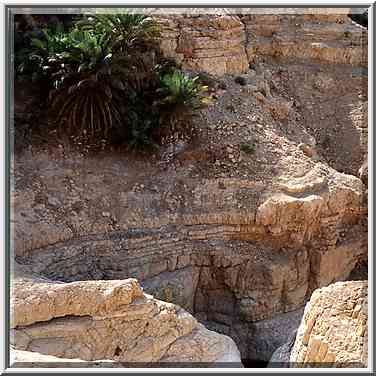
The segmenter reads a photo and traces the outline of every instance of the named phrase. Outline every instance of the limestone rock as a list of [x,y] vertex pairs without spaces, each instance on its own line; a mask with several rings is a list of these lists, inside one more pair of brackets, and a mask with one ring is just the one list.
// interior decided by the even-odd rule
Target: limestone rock
[[268,368],[289,368],[290,366],[290,359],[292,348],[293,348],[296,336],[297,330],[294,330],[290,335],[288,338],[287,342],[285,343],[281,346],[277,348],[272,355],[268,363]]
[[236,15],[231,15],[223,14],[207,14],[198,16],[189,14],[183,15],[158,16],[156,18],[161,26],[162,33],[161,42],[161,47],[166,57],[171,57],[176,59],[182,63],[183,68],[192,69],[198,71],[204,71],[216,75],[221,76],[227,73],[241,73],[248,70],[248,62],[244,46],[245,36],[243,24]]
[[[86,339],[85,328],[93,328],[96,360],[122,351],[127,339],[119,338],[119,350],[112,347],[107,355],[100,351],[100,336],[108,333],[99,324],[99,317],[105,325],[123,325],[118,313],[130,315],[128,308],[140,314],[145,310],[158,316],[162,306],[144,293],[134,278],[156,298],[178,304],[214,329],[233,338],[238,345],[243,358],[267,359],[288,338],[277,329],[285,324],[292,330],[296,321],[288,318],[304,305],[314,289],[348,278],[353,268],[367,258],[366,191],[358,172],[367,150],[366,106],[363,73],[366,31],[351,24],[342,11],[335,15],[313,9],[311,14],[302,14],[300,9],[278,10],[273,14],[255,8],[253,15],[238,16],[218,9],[208,14],[172,14],[161,9],[157,18],[162,27],[161,47],[165,55],[175,58],[186,70],[203,70],[223,78],[226,90],[217,95],[218,101],[200,113],[199,127],[208,135],[191,144],[171,144],[149,160],[111,154],[83,156],[73,151],[64,155],[35,148],[32,153],[15,155],[11,197],[12,252],[18,262],[40,277],[39,283],[25,281],[18,286],[24,292],[14,296],[13,325],[17,325],[18,343],[28,344],[28,335],[20,335],[19,325],[40,334],[31,349],[36,353],[46,350],[45,332],[60,337],[60,328],[68,322]],[[177,339],[170,360],[204,335],[200,328],[199,335]],[[226,73],[242,74],[247,71],[249,61],[253,63],[245,86],[236,85]],[[326,153],[324,145],[342,145],[344,139],[351,140],[338,154]],[[127,356],[137,359],[140,349],[146,348],[145,357],[158,358],[148,344]],[[63,357],[72,337],[64,333],[58,354]],[[254,146],[252,156],[240,151],[241,142]],[[78,342],[86,360],[93,357],[84,342]],[[81,356],[76,348],[70,345],[69,357]],[[25,305],[29,296],[39,304]],[[273,60],[279,55],[290,59]],[[142,344],[150,339],[138,337]]]
[[368,160],[366,160],[362,165],[360,169],[359,170],[359,176],[364,183],[364,184],[368,185]]
[[345,9],[337,10],[335,15],[330,9],[321,8],[318,12],[315,8],[302,14],[300,9],[291,8],[287,11],[276,8],[264,10],[262,14],[262,9],[254,10],[249,15],[249,10],[242,14],[241,9],[235,15],[227,9],[207,10],[208,14],[198,14],[190,10],[185,14],[169,14],[160,9],[159,14],[154,16],[160,25],[162,33],[161,42],[161,47],[167,57],[172,57],[181,62],[184,68],[202,70],[218,75],[222,75],[226,73],[242,73],[248,69],[248,62],[253,61],[256,55],[264,55],[290,57],[304,59],[311,59],[334,63],[361,65],[365,66],[367,62],[367,50],[364,46],[366,42],[367,29],[353,23],[347,15]]
[[80,359],[66,359],[53,356],[49,355],[46,355],[35,352],[19,350],[13,349],[11,346],[10,353],[10,361],[11,367],[22,368],[65,368],[72,367],[76,368],[103,367],[107,368],[120,367],[125,367],[120,362],[116,362],[109,360],[87,361]]
[[168,302],[174,303],[180,306],[192,314],[194,311],[194,298],[199,276],[199,268],[195,268],[191,266],[189,267],[170,272],[166,271],[154,277],[145,280],[142,285],[145,291],[158,299]]
[[287,15],[286,11],[280,13],[274,8],[274,13],[269,11],[264,14],[251,14],[242,16],[241,19],[244,24],[248,42],[246,48],[249,59],[253,60],[256,56],[265,55],[298,59],[308,59],[330,63],[350,64],[357,66],[367,66],[367,48],[363,47],[367,44],[367,29],[355,24],[343,13],[339,12],[335,14],[325,14],[325,9],[321,9],[316,15],[314,10],[310,14],[307,9],[304,14],[297,10],[291,9],[291,13]]
[[[76,171],[85,178],[77,181],[74,193],[61,198],[60,215],[64,214],[64,223],[57,217],[55,208],[35,209],[35,192],[27,188],[19,188],[13,198],[13,212],[15,240],[13,247],[17,260],[34,273],[54,281],[62,281],[71,283],[46,282],[31,286],[26,282],[17,290],[24,291],[20,298],[15,297],[14,304],[17,308],[12,319],[17,325],[29,325],[34,316],[43,321],[65,314],[103,316],[110,315],[119,308],[113,304],[109,305],[102,295],[95,296],[97,289],[106,291],[107,285],[95,280],[119,280],[118,294],[124,299],[141,298],[138,285],[128,291],[130,282],[124,286],[122,280],[128,278],[137,278],[147,290],[161,299],[179,304],[192,313],[205,316],[207,320],[219,323],[224,327],[223,333],[240,339],[239,346],[243,350],[242,357],[249,358],[253,350],[245,344],[253,342],[252,327],[255,322],[296,310],[303,306],[313,289],[347,277],[358,262],[367,256],[367,235],[357,223],[362,215],[363,186],[359,178],[338,173],[326,165],[305,159],[301,152],[294,157],[289,156],[280,160],[281,175],[275,178],[271,184],[260,183],[247,179],[230,178],[193,180],[180,177],[182,188],[179,200],[173,200],[176,180],[164,175],[160,181],[143,180],[144,190],[137,192],[118,182],[119,176],[130,176],[133,172],[116,160],[87,160],[83,166],[80,161],[75,161]],[[43,190],[58,191],[65,185],[66,161],[35,159],[35,165],[44,164]],[[36,296],[40,303],[26,309],[22,299],[28,295]],[[79,308],[68,304],[72,291],[84,302]],[[263,348],[264,355],[270,354],[282,343],[268,340],[271,345]],[[86,207],[83,203],[78,216],[71,213],[71,206],[78,202],[90,202]],[[45,222],[56,228],[53,237],[43,235]],[[101,175],[83,173],[95,166],[103,171]],[[73,228],[76,234],[63,241],[66,228]],[[116,228],[112,227],[111,217],[103,217],[103,211],[117,217]],[[244,209],[237,208],[236,196],[241,198]],[[51,301],[45,292],[50,288],[50,298],[57,303],[50,308]],[[237,330],[229,331],[234,322],[240,323]],[[188,207],[179,206],[182,201],[191,203]],[[84,189],[89,182],[91,189]],[[105,294],[111,300],[112,293]],[[103,184],[104,179],[112,184]],[[91,280],[84,284],[78,281]]]
[[292,102],[289,102],[285,100],[277,99],[270,99],[272,100],[268,100],[266,105],[268,109],[271,113],[274,119],[279,120],[284,120],[288,118],[289,113],[292,106]]
[[[226,336],[211,332],[195,320],[193,316],[177,306],[157,300],[143,292],[137,281],[133,279],[118,281],[86,281],[70,283],[58,283],[27,275],[19,271],[20,267],[16,265],[17,271],[13,278],[11,304],[11,344],[17,350],[32,352],[22,356],[25,361],[29,361],[29,354],[32,360],[39,361],[39,354],[66,359],[77,359],[88,361],[110,360],[123,363],[144,362],[196,362],[204,364],[211,364],[217,362],[232,362],[240,364],[239,352],[232,339]],[[43,361],[56,361],[52,358]],[[179,351],[184,346],[184,352]]]
[[299,309],[299,310],[277,315],[271,319],[259,321],[252,324],[250,327],[252,334],[248,343],[249,348],[248,352],[250,359],[259,359],[265,361],[276,361],[280,363],[284,361],[282,358],[272,360],[275,355],[275,350],[279,348],[283,345],[290,342],[295,343],[290,339],[295,337],[295,335],[300,323],[303,313],[303,309]]
[[331,367],[367,367],[368,355],[368,325],[367,321],[368,313],[368,283],[364,281],[350,281],[346,282],[339,282],[317,290],[312,295],[310,300],[305,309],[303,317],[290,358],[292,365],[303,367],[313,367],[323,365]]
[[300,143],[298,146],[299,149],[305,154],[309,157],[312,157],[317,156],[317,152],[313,147],[309,145],[304,143]]

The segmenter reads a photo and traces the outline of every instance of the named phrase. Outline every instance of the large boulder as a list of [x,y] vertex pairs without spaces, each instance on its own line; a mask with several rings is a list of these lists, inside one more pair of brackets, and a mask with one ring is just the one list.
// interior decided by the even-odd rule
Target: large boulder
[[309,302],[306,307],[302,321],[298,331],[295,343],[291,353],[290,361],[292,366],[305,367],[315,367],[319,366],[334,367],[367,367],[368,353],[368,283],[364,281],[350,281],[346,282],[339,282],[317,290],[313,293]]
[[231,338],[208,330],[192,316],[181,308],[173,304],[160,301],[144,293],[135,279],[103,281],[84,281],[69,283],[58,283],[24,273],[16,264],[12,281],[11,312],[11,344],[15,352],[13,359],[17,364],[21,362],[56,362],[56,358],[62,358],[62,362],[73,358],[72,366],[76,365],[77,360],[90,362],[97,361],[112,361],[125,364],[144,363],[178,364],[191,363],[206,366],[227,363],[232,365],[241,366],[239,351]]

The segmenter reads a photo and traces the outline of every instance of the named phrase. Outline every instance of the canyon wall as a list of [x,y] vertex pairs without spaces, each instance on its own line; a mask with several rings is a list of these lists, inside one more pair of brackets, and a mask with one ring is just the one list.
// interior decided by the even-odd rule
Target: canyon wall
[[340,64],[350,64],[356,66],[367,66],[367,29],[354,23],[347,15],[351,9],[325,10],[317,10],[288,8],[276,10],[268,9],[243,9],[244,15],[234,14],[234,10],[224,9],[215,12],[209,9],[209,14],[199,15],[191,11],[186,14],[164,14],[159,10],[156,17],[162,30],[161,47],[167,57],[172,57],[182,64],[183,68],[207,72],[216,75],[243,73],[248,70],[248,65],[261,56],[269,56],[309,60]]
[[305,309],[304,317],[298,331],[296,340],[291,354],[290,361],[299,367],[314,367],[318,365],[330,367],[334,364],[338,367],[367,367],[368,357],[368,285],[366,281],[350,281],[348,282],[339,282],[317,290],[313,293],[309,302]]
[[[150,318],[148,309],[158,315],[166,309],[171,320],[160,337],[165,350],[174,341],[182,346],[171,348],[171,359],[180,359],[177,354],[192,354],[188,347],[201,341],[190,336],[195,332],[221,344],[217,353],[204,359],[194,355],[199,361],[219,359],[225,348],[237,353],[226,337],[211,333],[201,325],[231,337],[239,348],[242,359],[268,361],[275,349],[287,342],[300,322],[304,306],[315,289],[347,279],[356,267],[367,260],[367,189],[356,174],[367,155],[366,86],[361,68],[366,61],[365,30],[351,23],[344,15],[219,14],[215,15],[157,16],[163,28],[162,48],[167,56],[174,57],[187,69],[202,70],[223,78],[225,89],[216,93],[217,102],[200,113],[198,126],[200,138],[191,143],[170,145],[145,158],[119,153],[111,153],[87,156],[64,147],[26,150],[12,159],[11,204],[11,249],[14,259],[30,272],[47,279],[46,285],[18,283],[17,291],[39,293],[29,306],[14,296],[15,346],[18,351],[33,351],[41,355],[88,360],[113,359],[117,348],[100,343],[83,357],[80,349],[86,346],[87,327],[108,336],[109,327],[122,328],[123,318],[109,317],[99,322],[95,313],[79,301],[87,295],[93,298],[94,310],[98,308],[93,291],[112,289],[113,284],[133,286],[143,307],[130,303],[118,309],[146,310],[143,326]],[[73,296],[77,311],[69,311],[69,298],[59,314],[50,313],[62,298],[74,285],[82,295]],[[48,308],[32,322],[17,319],[18,315],[32,318],[44,294]],[[198,330],[184,334],[179,332],[180,315]],[[124,337],[120,347],[126,363],[134,353]],[[149,354],[153,345],[142,348],[152,361],[168,358],[163,351]],[[242,73],[245,85],[237,85],[229,74]],[[82,334],[79,342],[67,329],[71,324]],[[62,346],[45,339],[51,337],[63,336]],[[243,143],[255,145],[253,154],[244,152]],[[178,304],[182,309],[160,302],[155,299]],[[183,309],[196,316],[199,324]],[[147,341],[140,331],[140,342]],[[76,351],[67,349],[74,342]]]

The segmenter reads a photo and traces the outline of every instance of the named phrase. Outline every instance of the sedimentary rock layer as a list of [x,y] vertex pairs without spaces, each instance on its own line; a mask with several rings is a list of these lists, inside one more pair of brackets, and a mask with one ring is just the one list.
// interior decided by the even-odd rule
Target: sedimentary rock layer
[[90,281],[67,283],[58,283],[26,275],[19,271],[19,266],[15,265],[16,272],[12,280],[11,319],[11,345],[17,350],[35,353],[35,357],[29,353],[18,354],[18,363],[22,359],[27,362],[53,362],[57,359],[40,359],[39,354],[62,358],[62,361],[72,359],[90,362],[104,360],[111,360],[115,362],[130,363],[138,362],[145,363],[180,363],[189,362],[206,364],[228,362],[240,365],[239,352],[233,340],[228,337],[208,330],[186,311],[170,303],[162,302],[144,293],[135,279],[104,281]]
[[212,12],[204,15],[186,14],[154,15],[160,25],[162,33],[161,42],[161,47],[166,57],[172,57],[182,64],[183,68],[209,72],[220,76],[227,73],[244,73],[248,68],[248,64],[261,55],[270,56],[286,57],[320,61],[329,63],[348,64],[359,66],[367,66],[367,29],[354,23],[343,10],[326,9],[321,12],[305,9],[281,9],[274,12],[267,10],[263,13],[259,10],[255,12],[239,9],[239,15],[224,9],[219,9],[216,14]]
[[[203,321],[216,323],[213,327],[240,340],[243,357],[250,356],[255,347],[251,343],[252,333],[261,333],[255,322],[299,309],[303,305],[313,289],[347,277],[358,262],[366,257],[367,238],[358,222],[362,215],[362,182],[355,177],[338,173],[319,162],[298,177],[280,177],[269,187],[253,181],[232,179],[194,181],[190,179],[180,180],[180,191],[175,191],[175,182],[154,180],[137,189],[130,189],[120,182],[118,175],[127,176],[126,168],[107,160],[107,167],[102,166],[103,175],[85,174],[77,164],[73,175],[81,175],[82,179],[71,176],[72,183],[66,181],[67,170],[61,165],[62,161],[40,160],[43,166],[43,191],[26,189],[17,191],[13,198],[14,251],[17,259],[35,273],[56,281],[65,281],[138,278],[147,291],[160,299],[176,303],[199,317]],[[72,191],[70,195],[60,195],[66,182]],[[103,180],[120,183],[103,186]],[[284,343],[282,337],[277,345]],[[54,205],[59,200],[59,209]],[[90,169],[86,161],[85,170]],[[266,352],[271,355],[272,347]]]

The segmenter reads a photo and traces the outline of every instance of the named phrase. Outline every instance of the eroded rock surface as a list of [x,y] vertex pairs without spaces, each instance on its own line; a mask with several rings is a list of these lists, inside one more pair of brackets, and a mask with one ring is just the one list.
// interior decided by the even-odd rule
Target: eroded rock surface
[[[16,352],[16,362],[43,362],[56,361],[53,357],[61,358],[62,362],[72,359],[76,361],[93,361],[108,360],[120,363],[132,363],[136,362],[147,363],[198,363],[207,364],[228,362],[240,365],[239,352],[233,340],[228,337],[208,330],[187,312],[175,305],[157,300],[144,293],[135,279],[104,281],[89,281],[66,283],[58,283],[39,278],[28,276],[16,266],[16,272],[12,280],[11,317],[11,345],[22,353]],[[42,356],[52,356],[51,360]]]
[[320,61],[328,63],[349,64],[356,66],[367,66],[367,29],[355,23],[348,17],[349,9],[305,9],[290,8],[278,9],[252,9],[243,8],[243,14],[236,14],[233,9],[208,9],[206,14],[197,14],[197,9],[180,10],[182,14],[169,14],[168,10],[163,15],[163,10],[159,9],[154,11],[154,16],[158,21],[162,30],[161,47],[167,57],[172,57],[181,63],[184,68],[208,72],[220,76],[227,73],[245,73],[248,69],[248,64],[261,56],[269,56]]
[[260,55],[264,55],[321,61],[329,63],[349,64],[357,66],[367,66],[367,60],[367,29],[352,22],[346,13],[329,11],[326,15],[323,9],[316,13],[306,10],[298,10],[293,14],[259,14],[249,15],[242,17],[247,36],[247,53],[250,60]]
[[244,46],[245,38],[245,33],[244,26],[237,15],[232,15],[222,14],[216,15],[191,15],[162,16],[157,18],[160,24],[162,32],[161,43],[161,47],[166,57],[172,57],[182,64],[184,68],[192,69],[198,71],[205,71],[220,76],[226,73],[240,73],[248,70],[248,60]]
[[[127,176],[127,166],[112,160],[93,161],[97,168],[101,164],[102,175],[89,175],[81,168],[88,169],[88,160],[81,166],[75,161],[73,190],[72,194],[60,195],[67,181],[65,161],[41,159],[33,166],[41,166],[43,189],[47,201],[35,202],[38,192],[33,189],[18,190],[14,196],[13,227],[16,234],[14,248],[17,260],[34,272],[52,280],[69,282],[92,279],[118,280],[131,277],[139,279],[147,291],[157,295],[161,299],[179,304],[204,321],[216,322],[222,332],[237,338],[244,357],[254,352],[253,332],[255,322],[298,309],[303,305],[313,289],[347,277],[358,262],[366,257],[367,235],[359,221],[362,217],[362,182],[355,177],[338,173],[321,163],[310,164],[295,177],[297,170],[274,180],[270,186],[245,179],[180,179],[180,190],[176,191],[176,180],[142,180],[144,187],[137,191],[127,188],[117,176]],[[49,203],[48,197],[58,197],[61,203],[58,209]],[[103,181],[119,182],[104,185]],[[272,347],[265,353],[272,354]]]
[[313,293],[309,302],[306,307],[302,322],[299,328],[294,346],[291,355],[290,360],[293,365],[303,367],[315,367],[324,365],[328,367],[367,367],[368,355],[368,281],[349,281],[347,282],[339,282],[317,290]]
[[[209,328],[230,336],[238,345],[243,359],[268,361],[275,349],[287,341],[299,324],[303,307],[315,289],[349,277],[352,271],[367,260],[367,208],[363,169],[358,179],[358,171],[367,154],[366,99],[365,75],[355,66],[363,64],[359,56],[339,36],[348,27],[351,35],[363,37],[362,31],[342,17],[337,24],[334,16],[285,16],[267,15],[253,16],[221,15],[160,17],[169,34],[164,38],[165,48],[187,68],[208,71],[222,76],[222,89],[215,91],[215,103],[200,113],[197,139],[163,146],[159,152],[146,158],[113,152],[87,156],[60,146],[34,147],[15,156],[13,163],[12,198],[12,250],[17,261],[34,273],[49,279],[50,286],[78,286],[78,294],[97,288],[95,280],[121,280],[136,277],[145,290],[159,299],[177,304],[192,314]],[[94,299],[70,314],[83,316],[73,320],[79,328],[92,324],[90,304],[100,307]],[[334,23],[329,40],[338,39],[329,49],[307,45],[325,38],[318,26],[322,21],[327,30]],[[241,86],[225,73],[244,71],[246,51],[253,67],[242,75]],[[176,339],[176,356],[193,342]],[[265,42],[266,48],[242,50],[242,42],[258,46]],[[300,60],[288,59],[296,47],[303,55]],[[277,35],[286,37],[276,44],[270,42]],[[285,59],[274,59],[279,48]],[[18,315],[23,316],[21,304]]]

